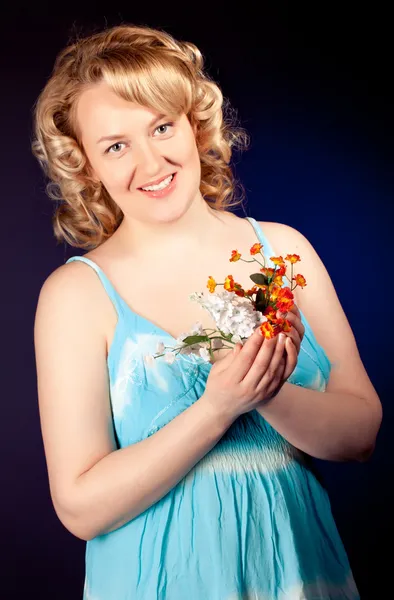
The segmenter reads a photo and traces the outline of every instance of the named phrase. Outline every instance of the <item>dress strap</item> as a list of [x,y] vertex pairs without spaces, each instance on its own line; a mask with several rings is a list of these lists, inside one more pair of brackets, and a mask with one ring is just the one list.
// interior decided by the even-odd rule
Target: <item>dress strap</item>
[[276,256],[267,237],[265,235],[261,227],[257,221],[252,217],[245,217],[249,221],[253,228],[259,241],[263,246],[263,253],[266,260],[266,266],[273,268],[276,266],[270,259],[271,256]]
[[[322,372],[327,382],[331,363],[324,349],[318,343],[314,333],[306,317],[300,307],[298,307],[300,312],[301,320],[305,327],[305,337],[309,342],[311,346],[321,358],[325,366],[325,370],[322,370],[321,365],[317,363],[313,356],[306,349],[304,339],[301,344],[301,350],[303,350],[318,367]],[[264,234],[262,229],[258,222],[253,217],[246,217],[253,227],[260,243],[263,244],[263,251],[266,261],[266,265],[275,268],[275,264],[271,261],[269,257],[276,256],[267,238]]]
[[95,262],[88,258],[83,256],[73,256],[67,260],[66,264],[77,260],[84,262],[94,269],[101,281],[106,291],[114,306],[118,316],[118,318],[124,315],[124,302],[108,278],[99,266]]

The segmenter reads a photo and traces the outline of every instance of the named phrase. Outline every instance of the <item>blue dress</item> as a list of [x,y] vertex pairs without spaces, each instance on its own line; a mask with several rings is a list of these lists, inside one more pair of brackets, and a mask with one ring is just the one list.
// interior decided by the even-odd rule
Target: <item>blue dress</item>
[[[283,438],[256,410],[238,418],[219,441],[169,493],[142,513],[113,532],[97,536],[86,543],[86,564],[83,600],[356,600],[360,598],[343,544],[334,521],[327,493],[314,473],[307,456]],[[91,259],[74,255],[67,262],[80,259],[95,270],[116,309],[118,321],[107,359],[110,387],[110,398],[118,447],[122,448],[140,441],[155,433],[192,404],[203,394],[211,366],[200,357],[181,355],[172,365],[159,358],[153,368],[145,363],[143,356],[155,353],[158,340],[174,347],[175,339],[159,327],[131,310],[114,288],[102,270]],[[305,317],[301,311],[305,332],[296,368],[289,379],[290,383],[324,392],[329,378],[331,364],[324,350],[318,343]],[[275,255],[255,218],[247,217],[263,249],[267,266],[275,267],[269,257]]]

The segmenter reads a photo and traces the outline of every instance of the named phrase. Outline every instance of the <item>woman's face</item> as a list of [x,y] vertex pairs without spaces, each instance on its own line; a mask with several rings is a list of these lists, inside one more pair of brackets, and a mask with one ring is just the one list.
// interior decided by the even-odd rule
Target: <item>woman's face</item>
[[[100,83],[84,91],[79,98],[76,110],[76,115],[82,143],[95,176],[103,185],[124,214],[124,219],[130,218],[151,223],[169,222],[178,218],[186,211],[196,198],[201,197],[200,191],[201,167],[193,130],[185,113],[175,120],[140,105],[129,102],[116,95],[106,83]],[[161,197],[155,197],[140,189],[169,176],[176,173],[170,192]]]

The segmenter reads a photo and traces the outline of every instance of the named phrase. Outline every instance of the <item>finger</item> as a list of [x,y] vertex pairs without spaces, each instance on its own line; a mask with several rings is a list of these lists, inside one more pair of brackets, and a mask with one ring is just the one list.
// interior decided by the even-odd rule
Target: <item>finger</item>
[[243,380],[245,376],[249,371],[263,343],[271,341],[272,340],[266,340],[259,327],[257,327],[251,336],[246,341],[241,350],[235,358],[233,364],[233,373],[235,380],[239,382]]
[[233,356],[237,356],[242,349],[243,347],[242,343],[237,342],[233,349]]
[[299,309],[296,303],[294,303],[290,310],[288,312],[293,314],[299,318],[301,319],[301,314]]
[[283,317],[289,315],[293,315],[297,317],[301,318],[300,312],[296,304],[294,303],[292,307],[289,309],[281,311],[278,308],[277,312],[277,316],[279,316]]
[[296,349],[289,338],[287,338],[286,343],[286,351],[287,357],[285,371],[282,378],[286,381],[295,369],[297,364],[298,358],[297,350]]
[[269,380],[272,379],[279,365],[283,354],[286,336],[282,339],[280,335],[270,340],[266,340],[257,355],[253,364],[243,380],[246,386],[250,386],[253,388],[257,388],[265,376],[265,383],[269,385]]
[[305,332],[305,328],[303,324],[299,318],[295,314],[288,312],[286,318],[286,320],[290,322],[291,328],[286,334],[293,339],[293,343],[294,342],[299,351],[302,340]]
[[286,366],[286,361],[285,354],[283,354],[277,370],[276,375],[268,389],[265,393],[266,399],[270,399],[278,394],[280,390],[285,382],[285,377],[284,377]]
[[289,310],[281,312],[278,309],[277,314],[283,317],[284,316],[292,318],[293,317],[300,320],[301,322],[302,318],[301,316],[301,312],[299,309],[295,303]]
[[284,318],[288,321],[289,321],[292,327],[295,327],[300,334],[304,334],[305,328],[302,322],[301,317],[301,316],[292,312],[282,313],[279,310],[277,314],[279,318]]
[[218,360],[214,362],[215,370],[220,372],[228,368],[231,364],[235,358],[240,352],[242,348],[242,344],[238,342],[234,346],[231,351],[226,352],[226,354]]
[[300,316],[295,315],[291,313],[290,321],[292,325],[297,331],[300,336],[301,340],[305,332],[305,328]]
[[297,353],[299,353],[301,344],[301,340],[300,336],[298,332],[295,328],[291,328],[290,332],[286,332],[286,336],[290,339],[291,339],[297,350]]
[[294,326],[297,330],[300,336],[301,341],[303,337],[305,332],[305,327],[302,321],[302,316],[300,311],[296,305],[291,309],[295,308],[294,315]]

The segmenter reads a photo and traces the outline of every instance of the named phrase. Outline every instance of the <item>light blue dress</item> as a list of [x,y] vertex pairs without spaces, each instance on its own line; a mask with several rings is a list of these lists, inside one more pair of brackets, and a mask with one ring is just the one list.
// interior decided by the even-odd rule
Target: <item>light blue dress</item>
[[[316,477],[306,455],[287,441],[255,410],[239,417],[211,451],[163,498],[126,524],[114,531],[89,540],[86,545],[86,570],[83,600],[356,600],[360,598],[343,544],[334,521],[327,492]],[[74,256],[67,261],[82,260],[96,271],[116,309],[118,320],[107,360],[114,428],[119,449],[137,443],[158,431],[202,396],[212,365],[197,357],[184,355],[171,365],[159,358],[152,369],[142,358],[147,354],[155,354],[158,340],[174,347],[176,339],[147,319],[133,312],[119,295],[99,266],[86,257]],[[290,383],[324,392],[329,377],[331,365],[325,351],[318,343],[305,317],[301,311],[305,332],[296,368],[289,379]],[[255,235],[262,244],[267,266],[275,267],[269,257],[275,254],[255,218],[247,217],[255,231],[251,227],[251,245],[256,242]]]

